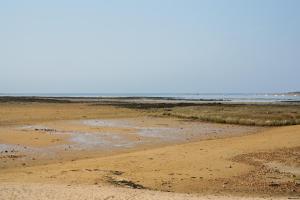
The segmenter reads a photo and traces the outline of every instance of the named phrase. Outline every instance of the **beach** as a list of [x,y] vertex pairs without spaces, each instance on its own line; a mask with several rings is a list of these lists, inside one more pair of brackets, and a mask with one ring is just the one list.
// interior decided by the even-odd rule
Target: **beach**
[[0,200],[300,200],[300,36],[300,0],[258,0],[244,1],[240,0],[138,1],[88,1],[29,1],[0,1],[0,163]]
[[[20,99],[0,102],[0,199],[272,199],[300,198],[300,162],[300,125],[298,125],[299,105],[294,103],[253,105],[245,104],[215,104],[183,102],[177,102],[166,100],[159,101],[151,99],[146,103],[138,99],[132,100],[116,99],[112,100],[66,99]],[[218,113],[225,120],[215,122],[216,117],[212,113]],[[202,117],[204,112],[212,117],[206,119]],[[242,118],[246,120],[236,121],[235,117]],[[253,110],[246,113],[240,109]],[[280,122],[282,126],[273,126]]]

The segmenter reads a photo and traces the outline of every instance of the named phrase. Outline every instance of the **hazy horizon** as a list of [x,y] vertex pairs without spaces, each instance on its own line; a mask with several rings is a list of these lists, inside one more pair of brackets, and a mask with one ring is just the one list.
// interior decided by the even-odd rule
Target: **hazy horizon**
[[0,68],[1,72],[0,93],[146,93],[272,93],[300,91],[300,25],[300,0],[265,0],[241,1],[237,0],[169,1],[98,1],[94,0],[82,1],[55,1],[44,2],[30,0],[0,2]]

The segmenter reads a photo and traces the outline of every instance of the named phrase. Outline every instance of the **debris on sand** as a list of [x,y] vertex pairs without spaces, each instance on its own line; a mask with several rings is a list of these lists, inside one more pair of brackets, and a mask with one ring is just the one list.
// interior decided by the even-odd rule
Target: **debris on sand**
[[147,189],[147,188],[140,184],[138,184],[132,181],[124,180],[126,179],[118,180],[111,178],[113,177],[108,177],[108,182],[117,186],[119,186],[126,187],[134,189]]
[[273,182],[268,185],[272,187],[277,187],[281,185],[279,183],[275,183]]
[[125,172],[119,171],[110,171],[112,174],[117,175],[121,175]]
[[123,180],[119,181],[115,181],[114,184],[122,186],[126,186],[134,189],[146,189],[143,185],[137,184],[131,181]]
[[33,130],[38,131],[51,132],[56,132],[56,129],[44,128],[36,128]]

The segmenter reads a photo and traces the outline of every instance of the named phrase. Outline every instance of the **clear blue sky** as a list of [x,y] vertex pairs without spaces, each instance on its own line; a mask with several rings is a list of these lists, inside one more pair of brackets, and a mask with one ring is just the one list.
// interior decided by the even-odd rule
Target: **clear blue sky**
[[300,0],[177,0],[127,0],[111,1],[89,0],[53,0],[49,1],[15,0],[15,1],[0,1],[0,93],[29,92],[48,93],[71,92],[69,93],[86,92],[141,92],[145,93],[150,92],[279,92],[300,90]]

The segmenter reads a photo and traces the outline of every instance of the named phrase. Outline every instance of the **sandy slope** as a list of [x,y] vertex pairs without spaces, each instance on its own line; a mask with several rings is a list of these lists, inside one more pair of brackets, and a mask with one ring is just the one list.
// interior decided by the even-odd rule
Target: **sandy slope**
[[3,184],[3,182],[0,186],[0,200],[55,200],[118,200],[177,200],[213,200],[211,199],[220,200],[262,200],[271,199],[275,200],[288,199],[286,198],[262,198],[248,197],[226,196],[204,196],[164,192],[144,190],[136,190],[124,188],[120,188],[103,186],[102,187],[96,186],[74,186],[46,184],[27,184],[9,183]]

